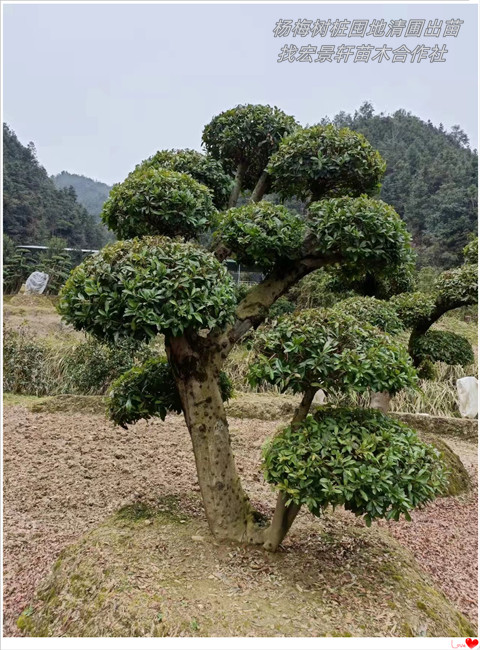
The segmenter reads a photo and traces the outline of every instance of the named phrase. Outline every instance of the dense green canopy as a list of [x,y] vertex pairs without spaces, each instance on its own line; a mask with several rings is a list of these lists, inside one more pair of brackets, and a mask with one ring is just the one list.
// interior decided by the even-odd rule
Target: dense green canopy
[[451,365],[457,365],[466,366],[474,363],[475,359],[472,346],[466,337],[460,335],[452,332],[435,330],[430,329],[423,335],[415,339],[412,349],[413,355],[419,364],[425,361],[435,362],[439,361]]
[[130,174],[124,182],[114,186],[102,212],[102,219],[119,238],[130,238],[149,235],[163,235],[169,237],[181,236],[190,239],[209,226],[216,211],[208,188],[194,180],[190,175],[154,167],[141,168]]
[[273,325],[256,334],[254,347],[256,356],[249,371],[249,380],[254,386],[266,382],[276,386],[282,391],[289,389],[296,393],[303,393],[313,385],[326,389],[332,387],[360,392],[371,390],[394,393],[404,387],[416,385],[416,374],[406,349],[387,334],[374,327],[351,316],[343,315],[334,310],[306,310],[301,312],[284,316]]
[[277,149],[282,138],[296,129],[298,125],[294,118],[275,107],[248,104],[229,109],[214,117],[204,129],[202,139],[208,153],[216,159],[222,162],[225,168],[231,172],[236,171],[239,165],[246,164],[246,173],[244,183],[244,189],[253,189],[260,175],[266,166],[272,154]]
[[377,299],[373,297],[354,296],[337,302],[332,310],[338,313],[351,316],[355,318],[360,324],[367,323],[374,326],[387,333],[393,335],[397,334],[403,329],[403,325],[396,312],[393,306],[386,301]]
[[138,165],[135,171],[144,170],[149,168],[162,169],[188,174],[195,180],[206,187],[211,191],[213,203],[218,210],[226,207],[233,183],[233,178],[225,172],[220,162],[211,157],[190,149],[171,150],[161,150]]
[[266,271],[275,264],[284,260],[291,260],[299,257],[306,229],[305,223],[301,216],[292,212],[281,206],[262,201],[262,202],[231,209],[219,216],[216,236],[218,240],[225,244],[237,261],[242,264],[257,265]]
[[318,125],[295,131],[281,142],[278,152],[272,156],[267,169],[273,179],[273,189],[283,197],[297,196],[303,199],[317,200],[334,196],[358,196],[365,193],[369,194],[377,192],[380,186],[380,181],[385,171],[385,164],[379,153],[375,151],[363,136],[346,128],[339,129],[333,125],[322,126]]
[[128,337],[139,340],[147,340],[161,333],[177,336],[189,328],[196,330],[223,327],[232,320],[236,304],[235,286],[226,268],[218,262],[212,254],[191,243],[184,243],[160,237],[145,237],[128,241],[121,241],[106,247],[99,253],[87,259],[72,272],[60,295],[59,310],[63,317],[77,329],[83,329],[101,339],[113,341],[121,337]]
[[382,518],[398,520],[402,514],[410,521],[410,510],[433,499],[447,487],[447,478],[444,465],[437,450],[431,445],[421,442],[413,430],[376,410],[323,407],[318,409],[314,417],[310,416],[300,425],[288,427],[270,441],[264,451],[264,466],[266,480],[284,493],[291,502],[305,504],[312,513],[319,516],[327,506],[342,506],[359,516],[363,515],[368,526],[373,519]]
[[337,256],[342,268],[347,270],[351,277],[362,277],[365,270],[386,269],[392,273],[396,267],[404,262],[405,254],[410,248],[410,236],[404,224],[391,206],[363,195],[357,198],[344,197],[319,201],[312,204],[308,211],[308,226],[316,241],[317,254],[322,254],[333,257]]

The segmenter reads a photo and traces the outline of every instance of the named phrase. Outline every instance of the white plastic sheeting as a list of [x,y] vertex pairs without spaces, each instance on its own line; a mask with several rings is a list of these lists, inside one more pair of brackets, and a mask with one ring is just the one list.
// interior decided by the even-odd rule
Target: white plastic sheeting
[[49,275],[43,272],[35,271],[30,275],[26,281],[26,294],[42,294],[46,287],[49,279]]
[[478,380],[474,377],[464,377],[457,380],[458,405],[461,416],[465,418],[475,418],[478,413]]

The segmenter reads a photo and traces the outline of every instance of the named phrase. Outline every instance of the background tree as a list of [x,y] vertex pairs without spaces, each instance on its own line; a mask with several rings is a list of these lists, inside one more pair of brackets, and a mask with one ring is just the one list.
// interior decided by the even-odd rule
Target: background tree
[[105,228],[77,202],[75,191],[70,187],[57,189],[45,170],[38,162],[34,146],[26,147],[21,144],[13,131],[4,123],[3,128],[3,156],[4,183],[3,192],[4,232],[17,244],[45,245],[51,237],[60,237],[66,240],[71,247],[86,248],[100,248],[105,243]]
[[[262,201],[253,209],[241,209],[233,220],[229,214],[215,215],[208,190],[186,174],[159,169],[140,169],[114,190],[104,209],[104,218],[121,236],[150,235],[114,243],[79,266],[71,275],[64,288],[59,305],[60,311],[73,326],[112,342],[125,337],[145,342],[160,333],[165,336],[165,350],[192,442],[201,492],[210,528],[217,538],[269,545],[265,532],[243,489],[232,454],[220,380],[224,362],[234,345],[249,331],[264,322],[272,305],[302,278],[317,269],[341,264],[352,271],[389,268],[395,274],[410,239],[403,223],[391,206],[365,195],[379,183],[383,163],[364,143],[344,132],[337,136],[355,143],[351,154],[357,162],[353,177],[347,148],[331,169],[312,171],[310,159],[294,163],[297,179],[307,172],[310,196],[317,191],[319,176],[334,196],[333,179],[340,179],[339,192],[347,194],[310,204],[302,226],[288,210],[276,209]],[[228,111],[212,121],[204,135],[212,154],[227,165],[243,165],[255,169],[262,175],[272,148],[258,139],[265,128],[265,115],[286,118],[276,109],[254,110],[250,108]],[[253,262],[265,270],[265,278],[238,300],[238,293],[221,259],[226,247],[234,257],[248,254]],[[216,222],[216,239],[224,244],[212,252],[178,238],[180,234],[190,236],[212,219]],[[240,147],[241,138],[229,136],[226,124],[233,125],[235,134],[245,134],[248,146]],[[282,187],[282,166],[272,169],[273,181]],[[341,164],[345,165],[345,178],[353,178],[352,186],[342,179]],[[282,145],[282,156],[288,160],[288,149]],[[322,144],[323,131],[318,132],[318,147]],[[249,121],[235,119],[249,114]],[[232,235],[237,228],[242,237]],[[293,118],[286,119],[293,128]],[[286,187],[291,180],[285,175]],[[357,156],[359,146],[363,153]]]
[[[417,292],[401,294],[391,297],[390,302],[397,312],[405,327],[411,330],[408,347],[414,361],[418,365],[428,357],[432,361],[442,360],[449,364],[454,358],[463,365],[467,357],[471,358],[472,352],[466,356],[462,353],[456,354],[456,350],[465,349],[465,341],[461,342],[459,336],[452,334],[446,337],[437,332],[429,331],[432,325],[437,322],[446,312],[465,306],[478,304],[478,267],[476,263],[469,263],[471,259],[476,259],[476,251],[478,247],[478,240],[473,239],[465,249],[465,263],[460,267],[445,271],[435,280],[432,292],[428,293]],[[441,351],[442,345],[445,345],[445,355]],[[429,348],[430,354],[425,353]]]
[[467,242],[468,234],[476,229],[478,212],[478,153],[469,147],[468,136],[455,124],[450,132],[440,129],[402,109],[397,110],[391,115],[375,113],[373,105],[365,101],[352,115],[342,112],[331,118],[325,118],[322,123],[332,123],[339,127],[347,127],[364,135],[374,148],[378,150],[386,162],[387,167],[380,194],[381,199],[393,206],[405,222],[412,235],[420,266],[429,265],[444,268],[458,266],[461,262],[461,249]]

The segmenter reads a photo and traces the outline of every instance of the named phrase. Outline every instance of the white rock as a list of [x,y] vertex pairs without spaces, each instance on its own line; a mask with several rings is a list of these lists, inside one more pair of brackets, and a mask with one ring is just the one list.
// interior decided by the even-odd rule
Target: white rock
[[46,287],[49,279],[49,275],[43,272],[35,271],[30,275],[26,281],[25,289],[26,287],[25,293],[30,294],[42,294]]
[[326,395],[322,389],[319,389],[315,394],[312,401],[312,406],[319,406],[323,405],[326,401]]
[[475,418],[478,413],[478,380],[474,377],[464,377],[457,380],[458,405],[461,416],[465,418]]

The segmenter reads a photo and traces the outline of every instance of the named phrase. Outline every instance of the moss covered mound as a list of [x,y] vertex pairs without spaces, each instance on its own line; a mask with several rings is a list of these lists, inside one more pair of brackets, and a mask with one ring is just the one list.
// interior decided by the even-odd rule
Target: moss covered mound
[[18,625],[27,636],[99,637],[160,636],[435,636],[457,637],[475,636],[475,629],[433,585],[408,554],[382,529],[365,527],[328,516],[320,524],[311,522],[306,529],[292,533],[282,552],[271,554],[259,548],[215,544],[204,521],[193,514],[186,514],[173,501],[155,508],[140,504],[127,507],[63,551],[31,604],[19,618]]
[[243,419],[256,419],[270,421],[284,419],[294,412],[300,401],[300,397],[281,394],[265,393],[244,393],[235,391],[235,397],[226,404],[226,411],[228,416]]
[[445,463],[449,472],[449,484],[443,496],[455,496],[463,492],[468,491],[471,487],[471,483],[469,475],[459,456],[442,440],[438,436],[420,431],[419,435],[424,441],[432,444],[440,451],[442,459]]
[[395,412],[390,414],[415,429],[441,436],[455,437],[474,442],[478,442],[478,420],[476,419],[436,416],[419,413],[421,414]]

